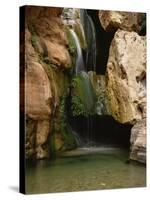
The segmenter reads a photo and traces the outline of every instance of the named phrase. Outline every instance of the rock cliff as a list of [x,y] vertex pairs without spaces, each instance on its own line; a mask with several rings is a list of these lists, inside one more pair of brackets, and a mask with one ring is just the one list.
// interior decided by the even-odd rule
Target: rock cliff
[[34,157],[38,159],[49,157],[49,153],[50,133],[55,131],[53,126],[53,122],[56,117],[56,112],[59,112],[60,99],[66,91],[66,86],[68,81],[67,76],[64,71],[72,67],[72,62],[71,57],[68,50],[68,41],[65,33],[63,24],[60,15],[63,9],[59,8],[38,7],[34,6],[26,6],[25,9],[25,77],[25,105],[26,125],[25,150],[26,154],[26,158],[32,158]]
[[143,33],[142,29],[144,29],[146,16],[142,13],[130,13],[126,12],[106,11],[100,11],[99,14],[100,21],[104,29],[108,31],[116,30],[116,32],[110,46],[109,55],[106,72],[106,89],[109,106],[111,114],[115,119],[121,123],[128,123],[133,125],[133,128],[131,130],[131,148],[130,159],[139,161],[145,163],[146,161],[146,61],[146,36],[140,36],[139,34]]
[[[108,58],[105,74],[98,75],[92,71],[87,72],[83,66],[79,77],[73,75],[74,68],[77,54],[77,46],[69,28],[75,32],[80,44],[78,44],[84,53],[83,57],[85,60],[85,56],[87,49],[87,43],[82,24],[81,15],[78,9],[71,9],[53,8],[33,6],[25,6],[25,66],[20,69],[23,71],[25,67],[25,81],[21,80],[21,88],[25,88],[25,110],[21,104],[21,111],[25,114],[26,118],[25,153],[27,158],[34,158],[38,159],[47,158],[55,151],[62,151],[67,149],[71,149],[76,147],[75,139],[67,122],[66,103],[68,95],[72,95],[72,105],[70,109],[74,106],[74,113],[76,116],[83,114],[87,117],[89,114],[96,115],[110,115],[119,123],[132,125],[130,142],[131,146],[130,159],[139,161],[145,163],[146,161],[146,57],[145,14],[141,13],[133,13],[113,11],[97,11],[97,17],[101,27],[99,31],[103,31],[104,40],[106,33],[110,32],[111,38],[107,37],[111,42],[109,50],[109,55],[104,55],[105,59]],[[77,84],[82,102],[79,101],[79,95],[74,96],[73,87]],[[92,51],[88,51],[88,57],[92,56]],[[24,52],[21,45],[21,59]],[[89,21],[92,22],[92,14]],[[91,68],[96,70],[97,66]],[[100,46],[96,44],[97,49]],[[84,109],[82,105],[86,105]],[[94,22],[91,26],[94,27]],[[84,17],[88,16],[87,13]]]

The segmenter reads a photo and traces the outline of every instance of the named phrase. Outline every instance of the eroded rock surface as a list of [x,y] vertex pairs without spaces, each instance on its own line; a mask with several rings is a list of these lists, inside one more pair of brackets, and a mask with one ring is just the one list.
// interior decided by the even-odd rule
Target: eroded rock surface
[[110,106],[112,116],[121,123],[129,123],[134,124],[138,120],[142,119],[143,115],[142,105],[145,101],[146,91],[145,81],[146,77],[146,40],[144,36],[139,36],[137,33],[118,30],[115,35],[113,40],[111,44],[107,66],[107,70],[106,74],[107,78],[107,94]]
[[26,24],[25,25],[25,82],[21,81],[25,90],[25,105],[26,125],[25,148],[26,158],[32,158],[41,159],[49,157],[49,140],[51,131],[56,108],[60,105],[60,98],[63,94],[66,87],[65,86],[67,79],[63,72],[67,68],[71,67],[71,58],[67,47],[68,43],[64,30],[63,24],[60,17],[62,10],[61,8],[35,7],[37,6],[26,6],[25,9]]
[[137,33],[120,30],[118,30],[115,35],[113,40],[111,44],[107,66],[107,70],[106,74],[107,82],[106,90],[110,108],[111,115],[118,121],[121,123],[128,123],[134,125],[131,131],[131,153],[130,158],[141,162],[145,162],[146,158],[146,124],[145,120],[146,116],[146,38],[143,36],[139,36]]
[[146,163],[146,119],[142,119],[142,120],[136,123],[131,130],[131,139],[130,137],[131,148],[130,159],[133,160],[139,161],[143,163]]
[[99,18],[101,23],[103,27],[106,31],[112,31],[118,29],[118,28],[123,30],[130,31],[134,31],[139,33],[141,31],[143,24],[143,20],[145,16],[143,13],[129,12],[111,11],[99,11]]

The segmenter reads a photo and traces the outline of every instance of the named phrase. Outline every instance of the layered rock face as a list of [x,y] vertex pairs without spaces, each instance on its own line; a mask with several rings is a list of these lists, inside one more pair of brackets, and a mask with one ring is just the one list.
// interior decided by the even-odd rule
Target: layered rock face
[[118,121],[121,123],[128,123],[133,125],[133,128],[131,130],[131,149],[130,158],[144,163],[146,162],[146,36],[139,36],[138,34],[141,30],[144,23],[141,19],[144,19],[144,14],[140,13],[128,13],[124,12],[104,11],[99,11],[99,17],[103,28],[107,31],[117,30],[111,43],[109,53],[109,57],[107,65],[106,76],[106,89],[109,106],[111,115]]
[[25,17],[26,21],[25,28],[25,103],[26,125],[25,150],[26,154],[26,158],[34,158],[39,159],[49,157],[49,139],[50,133],[52,129],[52,120],[55,116],[55,112],[60,102],[60,98],[63,94],[66,87],[65,86],[67,79],[62,71],[71,67],[71,58],[68,51],[67,47],[68,43],[63,27],[60,16],[62,9],[58,8],[37,7],[33,6],[27,6],[25,9]]

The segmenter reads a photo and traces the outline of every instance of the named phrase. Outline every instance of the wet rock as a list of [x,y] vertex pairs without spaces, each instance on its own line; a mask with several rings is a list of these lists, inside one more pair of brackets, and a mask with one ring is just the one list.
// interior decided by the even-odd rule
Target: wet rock
[[146,87],[145,83],[146,77],[146,38],[143,36],[139,36],[137,33],[118,30],[115,35],[110,47],[109,56],[106,73],[106,85],[107,95],[109,103],[111,115],[118,121],[121,123],[128,123],[133,124],[137,121],[143,118],[146,108],[145,109],[146,101]]
[[130,159],[133,160],[139,161],[143,163],[146,163],[146,119],[142,119],[142,120],[136,123],[131,130],[131,139],[130,137],[131,148]]
[[130,12],[112,11],[99,11],[99,18],[101,23],[103,27],[106,31],[110,31],[117,30],[118,28],[123,30],[130,31],[134,31],[138,33],[141,31],[143,22],[145,18],[145,14],[143,13]]
[[109,109],[106,93],[106,79],[105,75],[97,75],[95,72],[91,71],[89,73],[88,71],[89,77],[90,78],[96,97],[96,103],[95,110],[96,114],[101,115],[108,115],[110,114]]

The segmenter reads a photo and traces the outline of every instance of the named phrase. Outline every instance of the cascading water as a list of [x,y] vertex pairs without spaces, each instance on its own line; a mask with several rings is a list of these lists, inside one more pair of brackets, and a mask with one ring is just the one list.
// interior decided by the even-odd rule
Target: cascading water
[[[86,56],[86,67],[87,71],[95,71],[96,73],[96,33],[94,24],[92,19],[91,16],[89,16],[86,10],[80,10],[81,22],[83,26],[87,43]],[[93,143],[93,124],[93,120],[91,115],[88,115],[87,124],[87,132],[88,138],[87,145],[88,147],[92,145]]]
[[[80,22],[81,20],[80,27],[82,33],[85,37],[86,43],[86,49],[84,49],[84,57],[83,54],[83,49],[82,49],[78,35],[73,28],[74,26],[71,26],[72,28],[69,28],[69,30],[76,46],[76,59],[74,71],[75,73],[74,80],[75,78],[75,87],[72,89],[71,94],[72,103],[71,104],[71,110],[73,106],[73,109],[72,114],[77,117],[84,116],[83,129],[81,129],[85,132],[83,138],[84,138],[84,142],[82,142],[82,146],[90,147],[94,145],[95,137],[94,131],[93,128],[93,115],[102,115],[104,107],[103,102],[101,102],[101,98],[96,98],[92,82],[91,81],[90,72],[88,71],[93,71],[96,75],[96,56],[97,52],[96,47],[96,32],[95,28],[94,23],[91,16],[88,14],[87,10],[80,10]],[[81,139],[79,139],[80,131],[76,130],[76,126],[81,126],[78,124],[74,124],[74,122],[73,121],[74,126],[71,131],[75,138],[76,142],[78,146],[81,146]],[[73,24],[76,23],[75,20]],[[78,109],[76,108],[79,107]]]
[[87,71],[96,71],[96,52],[97,54],[96,49],[96,33],[94,24],[92,19],[91,16],[89,16],[86,10],[80,10],[81,22],[83,26],[84,31],[87,43],[86,58],[86,67]]
[[67,129],[71,134],[72,132],[72,136],[73,135],[77,145],[79,147],[83,146],[83,142],[81,138],[77,132],[73,130],[71,126],[69,124],[67,125]]
[[[81,10],[80,15],[80,19],[82,23],[79,25],[82,27],[81,29],[83,33],[82,33],[85,37],[87,45],[85,51],[85,57],[83,58],[82,50],[78,36],[75,31],[71,28],[70,31],[76,45],[77,57],[76,56],[75,68],[75,72],[77,85],[75,89],[83,105],[83,106],[87,113],[85,119],[86,117],[86,122],[84,126],[84,130],[86,131],[86,141],[84,142],[84,146],[86,146],[90,147],[93,143],[94,139],[93,138],[93,121],[92,116],[95,111],[96,100],[93,87],[91,83],[91,81],[89,77],[88,71],[95,71],[96,73],[96,33],[94,24],[92,18],[88,14],[86,10]],[[77,133],[75,130],[75,138],[77,138]]]
[[76,75],[82,71],[85,71],[84,63],[83,58],[82,51],[79,40],[77,35],[73,29],[70,29],[70,34],[71,32],[72,36],[74,39],[76,45],[77,55],[75,67],[75,73]]
[[[93,113],[95,105],[95,97],[93,91],[94,91],[88,74],[88,70],[92,70],[95,71],[96,69],[96,37],[94,24],[91,17],[85,12],[84,14],[86,15],[88,24],[87,23],[88,28],[87,26],[88,31],[86,39],[87,43],[87,44],[85,63],[83,57],[82,50],[78,36],[74,30],[71,27],[70,32],[75,42],[76,46],[77,54],[75,66],[75,73],[78,84],[78,94],[88,114],[86,117],[86,125],[85,130],[87,131],[86,136],[86,140],[84,140],[84,146],[88,146],[88,147],[93,143],[93,139],[92,120],[91,113]],[[81,34],[86,35],[83,24],[80,24],[80,28],[84,32]],[[73,131],[73,134],[78,141],[79,136],[76,131]]]

